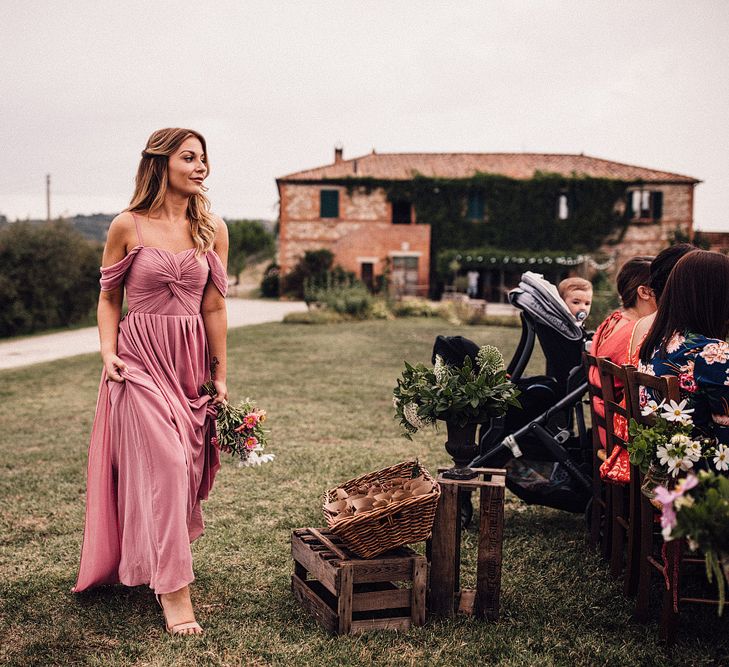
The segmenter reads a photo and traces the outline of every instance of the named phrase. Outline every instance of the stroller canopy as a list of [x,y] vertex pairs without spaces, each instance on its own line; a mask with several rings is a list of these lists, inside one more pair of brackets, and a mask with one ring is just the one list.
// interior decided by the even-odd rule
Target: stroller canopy
[[577,322],[560,296],[555,286],[549,282],[540,274],[528,271],[522,274],[519,286],[509,292],[509,300],[512,305],[528,313],[537,321],[560,333],[563,337],[571,341],[579,341],[583,339],[584,333],[582,326]]

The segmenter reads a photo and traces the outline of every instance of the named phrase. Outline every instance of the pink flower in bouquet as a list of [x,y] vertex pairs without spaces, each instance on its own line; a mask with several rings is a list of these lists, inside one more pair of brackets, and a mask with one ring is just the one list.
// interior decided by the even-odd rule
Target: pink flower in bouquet
[[671,539],[670,535],[676,524],[676,512],[674,506],[674,501],[683,496],[686,492],[695,487],[698,483],[698,478],[692,474],[686,478],[678,482],[672,492],[662,486],[658,486],[655,490],[655,498],[662,506],[661,524],[663,537],[667,541]]
[[244,417],[243,422],[246,428],[251,429],[257,425],[259,420],[259,416],[255,413],[250,413]]
[[255,436],[251,436],[245,439],[245,447],[248,449],[253,449],[259,445],[258,441],[256,437]]
[[211,444],[215,447],[217,448],[219,446],[219,442],[217,437],[216,436],[212,436],[211,439]]
[[264,422],[266,418],[266,411],[264,410],[260,410],[256,413],[257,415],[260,423]]

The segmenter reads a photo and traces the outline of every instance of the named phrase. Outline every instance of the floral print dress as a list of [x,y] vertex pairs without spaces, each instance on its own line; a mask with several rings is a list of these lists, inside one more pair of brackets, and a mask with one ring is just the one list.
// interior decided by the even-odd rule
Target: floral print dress
[[[655,350],[648,364],[639,363],[638,370],[656,376],[674,375],[678,377],[682,399],[687,399],[694,411],[692,416],[695,427],[702,435],[716,438],[719,443],[729,445],[729,344],[724,341],[689,332],[674,334],[667,343],[665,356]],[[640,387],[640,403],[642,408],[655,398],[650,388]]]

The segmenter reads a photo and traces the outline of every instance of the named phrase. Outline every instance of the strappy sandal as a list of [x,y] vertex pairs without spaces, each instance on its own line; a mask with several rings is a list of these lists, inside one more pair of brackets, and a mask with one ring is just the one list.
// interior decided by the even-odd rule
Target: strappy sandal
[[[166,631],[171,635],[198,635],[203,634],[203,630],[197,621],[179,623],[172,626],[167,624],[165,612],[161,600],[160,594],[155,594],[155,598],[160,607],[162,608],[165,626]],[[194,633],[189,633],[184,631],[194,629],[200,630],[200,632]]]

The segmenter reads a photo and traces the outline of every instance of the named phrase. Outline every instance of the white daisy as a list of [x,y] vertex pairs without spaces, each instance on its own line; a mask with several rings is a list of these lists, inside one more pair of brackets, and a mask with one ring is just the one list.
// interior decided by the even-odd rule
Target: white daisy
[[663,466],[667,465],[669,461],[673,458],[669,449],[666,445],[659,445],[656,450],[656,455],[659,459],[659,463]]
[[729,470],[729,448],[724,444],[719,444],[716,450],[715,455],[713,460],[717,471],[724,471]]
[[686,456],[696,463],[701,458],[702,452],[702,448],[700,442],[696,441],[689,441],[686,447]]
[[648,416],[657,413],[657,411],[663,407],[665,401],[661,401],[660,405],[655,400],[650,399],[647,403],[642,409],[641,412],[642,416]]
[[690,414],[694,412],[694,408],[686,409],[687,399],[683,399],[679,404],[672,400],[662,406],[663,412],[661,416],[668,421],[677,422],[684,424],[690,424],[692,420]]

